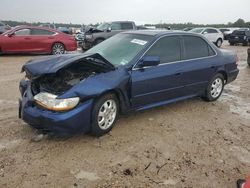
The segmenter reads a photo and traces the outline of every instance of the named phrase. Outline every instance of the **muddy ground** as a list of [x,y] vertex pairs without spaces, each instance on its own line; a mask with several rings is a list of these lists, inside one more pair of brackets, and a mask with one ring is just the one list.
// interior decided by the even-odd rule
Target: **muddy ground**
[[247,47],[237,46],[231,47],[227,44],[223,47],[237,52],[240,58],[240,73],[236,81],[226,86],[223,94],[218,101],[210,103],[205,102],[198,98],[188,100],[123,117],[118,121],[116,126],[109,134],[99,138],[95,138],[84,135],[80,135],[70,138],[48,138],[38,142],[31,141],[34,132],[30,127],[17,117],[18,112],[17,101],[19,97],[18,82],[23,76],[20,72],[20,68],[27,60],[40,57],[38,56],[0,56],[0,83],[1,87],[0,94],[0,187],[23,187],[27,188],[44,187],[177,187],[193,187],[236,188],[235,183],[238,178],[243,178],[250,174],[250,69],[246,62],[247,57],[246,53]]

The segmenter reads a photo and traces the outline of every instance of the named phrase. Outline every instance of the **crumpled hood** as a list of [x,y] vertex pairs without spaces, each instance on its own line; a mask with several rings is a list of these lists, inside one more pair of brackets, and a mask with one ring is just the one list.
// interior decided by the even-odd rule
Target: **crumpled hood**
[[61,69],[66,67],[73,63],[75,63],[79,61],[80,60],[88,58],[95,58],[100,60],[107,66],[111,68],[109,69],[114,69],[114,66],[110,63],[107,60],[97,53],[93,53],[89,54],[90,53],[86,53],[82,54],[72,54],[53,56],[54,57],[49,56],[29,61],[22,67],[22,72],[26,71],[27,76],[34,79],[46,74],[51,74],[55,73]]

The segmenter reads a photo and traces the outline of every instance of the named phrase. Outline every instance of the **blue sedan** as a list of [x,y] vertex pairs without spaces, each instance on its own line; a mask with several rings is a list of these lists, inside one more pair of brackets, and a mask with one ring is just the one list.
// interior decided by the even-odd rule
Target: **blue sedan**
[[59,135],[66,135],[78,133],[89,133],[95,136],[100,136],[110,131],[116,122],[118,115],[133,111],[139,111],[181,100],[198,96],[207,101],[216,101],[223,92],[224,85],[235,80],[239,72],[237,65],[237,56],[231,52],[219,49],[201,35],[192,33],[173,31],[144,31],[133,31],[118,34],[94,47],[83,54],[74,54],[62,55],[33,60],[24,65],[22,69],[26,74],[25,79],[21,80],[20,85],[21,96],[19,110],[19,114],[22,119],[34,128],[46,133],[51,133]]

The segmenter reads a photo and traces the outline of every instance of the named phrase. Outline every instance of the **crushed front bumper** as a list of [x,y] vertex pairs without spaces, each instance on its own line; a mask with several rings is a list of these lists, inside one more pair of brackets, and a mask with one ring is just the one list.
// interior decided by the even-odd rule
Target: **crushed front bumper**
[[56,135],[65,136],[80,133],[86,133],[90,131],[91,113],[92,106],[93,100],[91,99],[81,103],[76,107],[70,111],[62,112],[56,112],[43,109],[39,107],[35,104],[33,100],[33,96],[30,90],[29,85],[24,93],[23,91],[22,99],[19,100],[19,116],[28,124],[32,127],[45,133],[51,133]]

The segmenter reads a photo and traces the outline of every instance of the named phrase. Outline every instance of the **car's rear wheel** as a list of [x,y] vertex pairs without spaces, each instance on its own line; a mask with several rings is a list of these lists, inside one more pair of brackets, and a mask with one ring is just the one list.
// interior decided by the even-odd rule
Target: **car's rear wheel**
[[216,46],[220,48],[222,45],[222,39],[218,39],[216,42]]
[[66,53],[65,52],[65,48],[63,44],[61,43],[55,43],[54,45],[53,43],[52,50],[52,54],[54,55],[58,55]]
[[214,101],[218,99],[221,95],[223,91],[224,87],[225,80],[223,75],[219,73],[217,74],[212,78],[207,87],[205,91],[205,95],[202,98],[207,101]]
[[117,119],[119,112],[119,104],[117,98],[114,94],[110,93],[103,96],[96,101],[93,108],[92,115],[91,131],[91,135],[99,137],[109,132],[113,127]]

